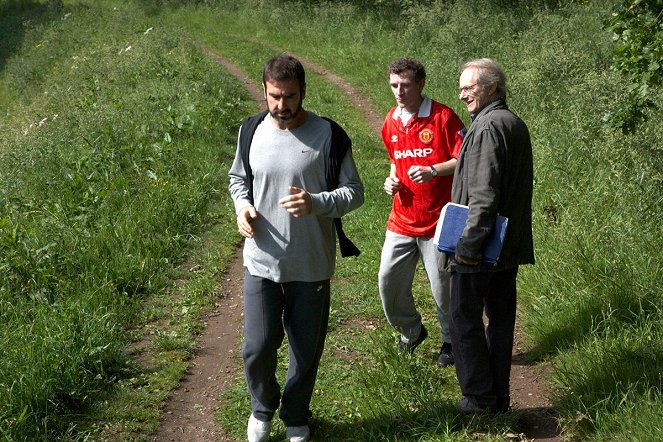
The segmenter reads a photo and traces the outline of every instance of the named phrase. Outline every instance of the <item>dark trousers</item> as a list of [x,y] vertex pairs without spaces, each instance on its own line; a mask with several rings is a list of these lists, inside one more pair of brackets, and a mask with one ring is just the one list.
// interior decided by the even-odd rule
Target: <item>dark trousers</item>
[[[502,410],[508,407],[510,398],[509,393],[510,372],[516,313],[516,280],[518,267],[497,272],[451,273],[450,327],[456,371],[462,394],[479,407],[487,407]],[[488,320],[488,325],[484,327],[483,316],[484,312]]]
[[[320,359],[323,352],[330,310],[330,281],[277,283],[263,278],[255,277],[244,271],[244,342],[242,351],[246,381],[251,396],[252,412],[259,420],[270,421],[279,407],[279,416],[287,426],[305,426],[311,416],[310,405]],[[286,333],[288,337],[289,357],[287,376],[282,396],[276,376],[277,362],[277,353]]]

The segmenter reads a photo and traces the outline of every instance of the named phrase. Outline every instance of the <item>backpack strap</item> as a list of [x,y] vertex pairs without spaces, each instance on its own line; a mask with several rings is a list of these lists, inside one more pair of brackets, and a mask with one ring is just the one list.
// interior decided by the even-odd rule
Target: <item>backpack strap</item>
[[[338,188],[340,171],[343,160],[346,154],[351,148],[352,143],[349,137],[343,128],[334,121],[328,118],[322,117],[330,123],[332,134],[328,165],[325,176],[328,191]],[[342,257],[357,256],[361,253],[354,243],[348,238],[343,229],[341,217],[334,218],[334,222],[339,242],[339,246]]]
[[[351,149],[351,140],[345,131],[335,122],[328,118],[322,117],[331,124],[331,144],[328,165],[325,172],[325,176],[327,191],[338,189],[340,170],[342,163],[347,151]],[[247,117],[242,124],[239,137],[239,145],[240,153],[244,169],[245,169],[250,201],[253,205],[253,175],[249,160],[249,153],[253,137],[258,125],[262,122],[269,111],[264,111],[257,115]],[[342,257],[353,256],[358,256],[361,252],[347,236],[343,230],[341,218],[334,218],[334,223],[336,230]]]
[[239,147],[244,169],[245,169],[250,202],[254,205],[253,196],[253,175],[249,160],[249,153],[253,137],[258,125],[262,122],[269,111],[264,111],[257,115],[247,117],[242,124],[239,137]]

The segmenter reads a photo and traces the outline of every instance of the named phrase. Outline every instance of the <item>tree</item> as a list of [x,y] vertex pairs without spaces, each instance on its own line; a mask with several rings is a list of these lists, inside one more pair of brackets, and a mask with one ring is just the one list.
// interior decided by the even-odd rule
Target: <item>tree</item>
[[663,0],[623,0],[606,23],[606,29],[610,30],[617,45],[613,54],[612,68],[624,75],[628,82],[628,100],[603,117],[605,121],[613,127],[619,128],[626,133],[632,133],[638,125],[646,121],[654,110],[658,108],[652,97],[663,82]]

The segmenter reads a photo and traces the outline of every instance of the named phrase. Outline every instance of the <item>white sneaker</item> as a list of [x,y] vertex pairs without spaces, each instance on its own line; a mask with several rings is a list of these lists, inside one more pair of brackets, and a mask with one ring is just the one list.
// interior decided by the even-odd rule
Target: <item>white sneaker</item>
[[266,422],[258,420],[252,413],[248,422],[247,428],[247,432],[248,442],[262,442],[266,441],[269,437],[271,429],[271,421]]
[[309,427],[305,425],[306,426],[298,426],[286,427],[286,436],[290,442],[304,442],[309,441],[310,436],[310,432]]

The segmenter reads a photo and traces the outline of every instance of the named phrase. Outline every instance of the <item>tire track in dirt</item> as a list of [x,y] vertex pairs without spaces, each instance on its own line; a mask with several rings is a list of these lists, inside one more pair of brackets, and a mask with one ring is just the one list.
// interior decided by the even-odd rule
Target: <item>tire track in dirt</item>
[[[205,329],[198,341],[198,349],[192,356],[189,369],[177,388],[168,400],[163,412],[162,422],[150,439],[155,442],[177,441],[198,442],[232,442],[232,438],[219,427],[214,418],[219,405],[219,399],[227,387],[241,375],[240,340],[242,321],[242,295],[243,267],[240,247],[220,285],[214,311],[204,319]],[[536,365],[520,347],[519,329],[517,325],[511,376],[512,407],[519,415],[519,421],[523,435],[513,435],[522,441],[536,441],[557,442],[562,440],[551,404],[546,394],[547,367]],[[342,90],[356,107],[363,110],[368,127],[375,133],[379,135],[384,117],[345,80],[324,68],[294,54],[306,68],[320,75]],[[204,52],[214,59],[241,82],[262,110],[266,108],[262,91],[243,71],[225,58],[206,48]]]

